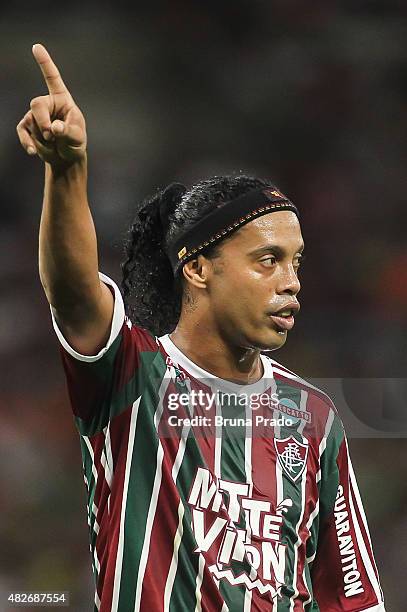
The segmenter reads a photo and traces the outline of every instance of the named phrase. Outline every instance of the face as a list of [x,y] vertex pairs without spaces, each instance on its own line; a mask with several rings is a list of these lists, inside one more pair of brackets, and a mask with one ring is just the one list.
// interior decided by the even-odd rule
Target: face
[[304,244],[297,215],[290,211],[280,211],[261,216],[245,225],[225,242],[220,251],[220,257],[212,260],[206,260],[208,274],[206,286],[210,309],[219,333],[225,334],[225,338],[239,346],[264,350],[276,350],[285,343],[289,331],[294,323],[294,317],[300,307],[296,297],[300,289],[298,274]]

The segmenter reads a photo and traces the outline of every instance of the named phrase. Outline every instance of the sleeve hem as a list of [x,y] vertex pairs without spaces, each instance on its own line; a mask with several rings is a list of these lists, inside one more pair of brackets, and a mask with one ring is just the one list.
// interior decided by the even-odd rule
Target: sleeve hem
[[110,332],[109,338],[106,345],[95,355],[83,355],[73,349],[64,337],[56,321],[53,307],[50,303],[50,308],[53,327],[58,338],[63,348],[74,358],[80,361],[87,362],[94,362],[102,358],[118,336],[125,320],[125,311],[123,299],[119,288],[115,282],[106,275],[100,272],[99,273],[99,278],[106,284],[112,287],[114,291],[114,308]]

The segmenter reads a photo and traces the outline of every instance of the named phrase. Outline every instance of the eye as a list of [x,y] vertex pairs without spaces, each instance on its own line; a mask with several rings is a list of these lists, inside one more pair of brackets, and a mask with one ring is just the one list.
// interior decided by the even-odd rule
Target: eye
[[262,263],[270,262],[266,264],[269,266],[270,266],[274,265],[276,262],[276,257],[274,256],[270,256],[265,259],[261,260],[261,264]]
[[304,255],[300,255],[296,260],[294,264],[294,268],[295,267],[297,271],[303,263],[305,259],[305,257]]
[[298,258],[298,263],[301,264],[305,261],[306,257],[305,255],[300,255]]

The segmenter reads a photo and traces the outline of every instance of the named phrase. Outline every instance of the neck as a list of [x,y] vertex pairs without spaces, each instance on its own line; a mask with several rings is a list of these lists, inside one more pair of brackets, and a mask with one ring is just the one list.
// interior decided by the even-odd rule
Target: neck
[[216,331],[216,325],[201,316],[198,317],[191,313],[186,315],[182,313],[176,328],[169,336],[178,349],[199,366],[218,377],[239,384],[252,384],[258,381],[263,375],[263,367],[258,349],[249,349],[232,344]]

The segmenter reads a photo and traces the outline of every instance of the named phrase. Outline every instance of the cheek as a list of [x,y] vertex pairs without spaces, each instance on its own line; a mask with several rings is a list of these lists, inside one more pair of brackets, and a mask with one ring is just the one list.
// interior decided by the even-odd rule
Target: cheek
[[220,308],[227,306],[229,311],[246,312],[255,310],[270,302],[270,298],[267,292],[267,287],[262,276],[253,272],[243,272],[237,268],[229,271],[227,275],[219,276],[216,285],[216,300]]
[[250,292],[250,289],[253,282],[249,275],[245,273],[238,267],[234,266],[223,270],[223,272],[216,278],[216,291],[218,295],[231,296],[232,298],[241,296]]
[[243,272],[238,270],[233,276],[232,282],[236,290],[252,298],[253,300],[257,300],[267,296],[268,289],[270,288],[270,282],[268,282],[264,274],[252,270]]

